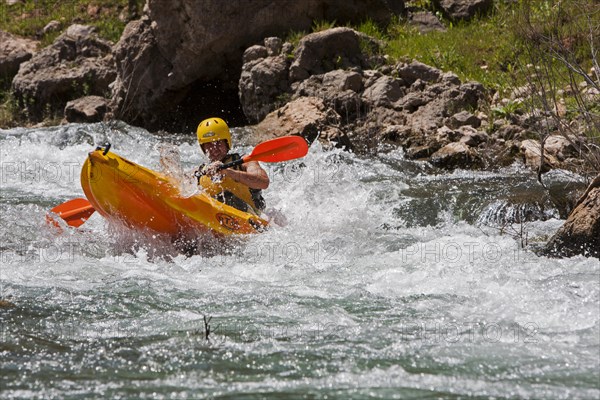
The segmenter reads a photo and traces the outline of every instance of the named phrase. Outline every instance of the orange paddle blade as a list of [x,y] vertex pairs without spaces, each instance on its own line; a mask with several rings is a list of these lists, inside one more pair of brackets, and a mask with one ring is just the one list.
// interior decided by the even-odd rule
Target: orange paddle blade
[[[66,202],[54,207],[51,211],[63,219],[69,226],[78,227],[84,223],[95,211],[95,210],[89,201],[83,198],[78,198]],[[47,222],[59,227],[57,222],[48,214],[46,217]]]
[[286,136],[270,140],[257,145],[249,155],[243,157],[244,162],[254,161],[269,162],[277,162],[286,161],[303,157],[308,153],[308,145],[305,139],[299,136]]

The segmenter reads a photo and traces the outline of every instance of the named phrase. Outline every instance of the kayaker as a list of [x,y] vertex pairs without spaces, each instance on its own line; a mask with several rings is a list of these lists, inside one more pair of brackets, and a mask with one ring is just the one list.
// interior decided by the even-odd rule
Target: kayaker
[[220,118],[210,118],[204,120],[198,125],[197,132],[198,141],[202,150],[209,159],[211,163],[201,165],[197,172],[198,184],[202,186],[205,192],[214,198],[224,203],[246,212],[250,212],[259,215],[265,207],[265,203],[261,193],[262,189],[268,188],[270,182],[267,173],[255,160],[232,168],[220,169],[223,164],[242,158],[238,153],[228,153],[231,149],[231,133],[225,121]]

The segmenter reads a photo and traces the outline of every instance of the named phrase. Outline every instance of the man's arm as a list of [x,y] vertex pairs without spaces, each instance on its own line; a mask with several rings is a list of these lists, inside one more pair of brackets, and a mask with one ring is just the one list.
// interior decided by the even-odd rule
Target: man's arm
[[225,169],[221,171],[222,174],[253,189],[267,189],[270,182],[269,178],[264,169],[255,160],[242,165],[242,170]]

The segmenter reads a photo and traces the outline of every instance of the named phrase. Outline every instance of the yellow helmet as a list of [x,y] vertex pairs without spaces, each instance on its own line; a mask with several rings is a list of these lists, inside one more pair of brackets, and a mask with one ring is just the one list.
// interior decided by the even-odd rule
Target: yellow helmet
[[231,148],[231,136],[229,128],[224,120],[220,118],[210,118],[204,120],[198,125],[197,132],[197,136],[201,149],[203,144],[217,141],[222,140],[226,140],[229,148]]

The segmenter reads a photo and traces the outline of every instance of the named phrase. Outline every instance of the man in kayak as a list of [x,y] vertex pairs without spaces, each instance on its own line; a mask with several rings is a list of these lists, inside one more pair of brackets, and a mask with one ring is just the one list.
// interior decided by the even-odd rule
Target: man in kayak
[[212,197],[239,210],[259,215],[265,207],[265,203],[261,193],[262,189],[268,188],[270,182],[267,174],[257,161],[251,161],[232,168],[220,169],[223,164],[240,159],[240,155],[236,153],[228,153],[231,149],[231,136],[230,131],[225,121],[220,118],[209,118],[201,122],[197,129],[197,136],[201,149],[209,157],[210,163],[201,165],[197,172],[198,184],[202,186],[205,192]]

